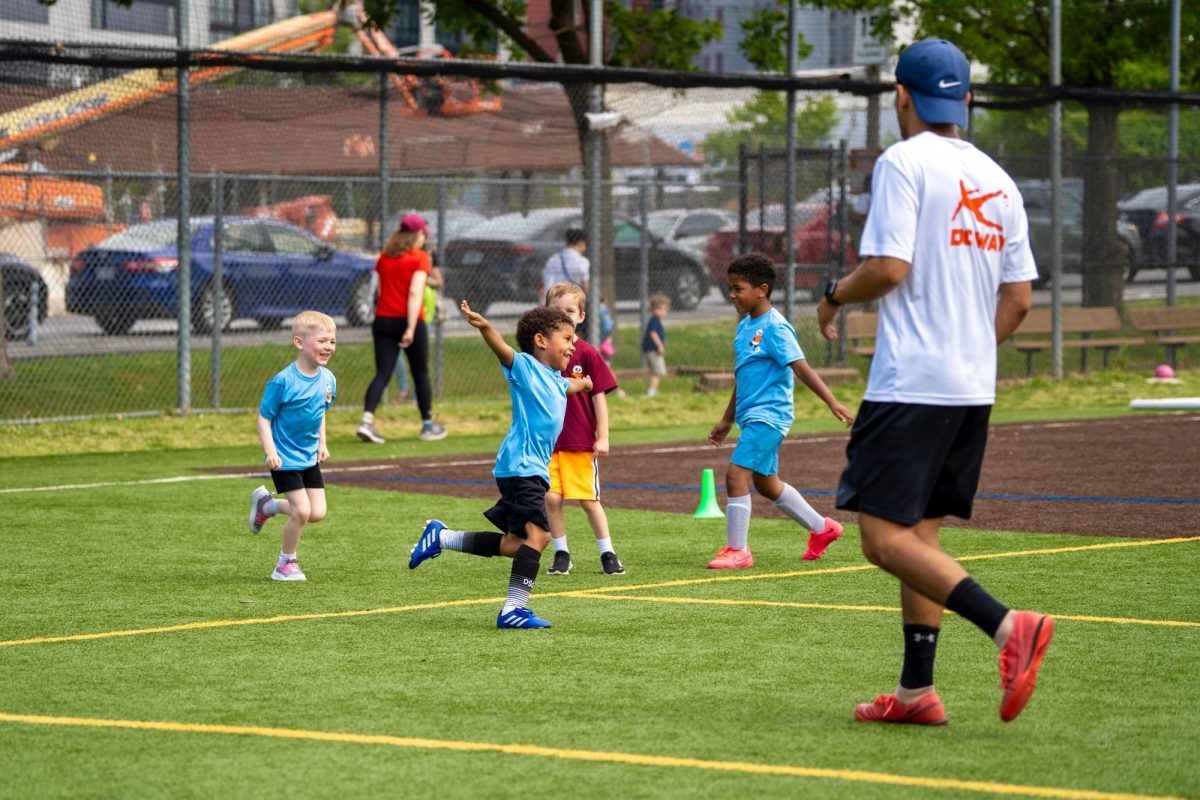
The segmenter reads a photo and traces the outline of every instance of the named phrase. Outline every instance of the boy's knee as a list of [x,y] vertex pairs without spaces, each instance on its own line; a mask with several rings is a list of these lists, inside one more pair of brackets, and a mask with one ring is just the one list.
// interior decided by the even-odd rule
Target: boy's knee
[[307,522],[312,523],[319,522],[326,518],[328,514],[327,509],[314,509],[310,511]]
[[309,522],[312,517],[312,512],[311,508],[297,505],[293,503],[291,509],[289,516],[292,520],[302,524]]

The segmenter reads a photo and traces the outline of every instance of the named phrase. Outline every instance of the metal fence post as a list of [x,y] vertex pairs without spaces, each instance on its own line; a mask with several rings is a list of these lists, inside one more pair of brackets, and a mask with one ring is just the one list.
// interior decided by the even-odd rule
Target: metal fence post
[[749,173],[748,150],[746,143],[741,141],[738,146],[738,230],[736,255],[743,255],[747,252],[748,246],[747,217],[748,213],[748,187]]
[[177,248],[178,259],[177,274],[177,311],[178,327],[177,350],[177,403],[180,413],[187,415],[191,409],[190,357],[191,309],[190,194],[189,70],[187,64],[189,1],[180,0],[178,8],[178,45],[179,65],[177,69]]
[[[786,306],[786,320],[794,323],[796,307],[795,209],[796,201],[796,168],[795,164],[796,146],[796,93],[794,88],[789,87],[786,93],[785,150],[784,234],[787,283],[785,296]],[[787,13],[788,26],[787,45],[787,72],[790,79],[796,74],[798,35],[798,0],[790,0]]]
[[[440,400],[442,396],[444,377],[444,323],[440,313],[440,307],[441,297],[434,315],[434,389],[436,397]],[[446,239],[446,185],[444,179],[439,179],[437,186],[437,199],[438,233],[437,251],[440,263],[443,256]],[[444,295],[444,285],[438,294]]]
[[211,351],[211,408],[220,409],[221,360],[222,336],[224,321],[223,308],[224,304],[223,277],[223,197],[224,189],[222,176],[218,174],[213,177],[212,185],[213,199],[213,315]]
[[388,195],[389,154],[388,141],[388,116],[389,104],[388,77],[387,72],[380,72],[380,81],[379,154],[379,185],[380,201],[377,249],[382,250],[386,237],[386,230],[389,200]]
[[29,304],[27,316],[28,322],[27,342],[30,347],[36,345],[38,336],[38,321],[40,302],[40,281],[35,279],[30,281],[29,298]]
[[[838,172],[839,182],[838,193],[839,201],[837,262],[834,266],[832,273],[834,278],[840,278],[846,268],[846,260],[849,223],[848,183],[849,179],[848,141],[842,138],[839,144],[839,167]],[[844,366],[846,362],[845,314],[838,314],[837,363]],[[822,286],[818,284],[818,292]]]
[[649,321],[649,243],[647,193],[647,186],[644,182],[639,188],[640,239],[639,244],[639,323],[638,342]]

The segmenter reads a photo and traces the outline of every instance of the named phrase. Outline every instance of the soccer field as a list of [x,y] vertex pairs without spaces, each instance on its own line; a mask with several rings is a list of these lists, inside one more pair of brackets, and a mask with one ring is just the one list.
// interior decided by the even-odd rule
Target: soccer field
[[[896,582],[864,561],[853,525],[819,562],[802,562],[803,540],[788,521],[756,517],[751,527],[756,569],[731,575],[702,569],[723,536],[722,520],[693,521],[688,514],[610,508],[614,540],[630,573],[616,580],[599,574],[582,512],[568,509],[577,567],[568,578],[539,577],[531,605],[555,624],[549,631],[497,631],[494,626],[509,563],[448,553],[409,572],[407,552],[430,515],[482,528],[480,500],[330,485],[330,519],[307,529],[300,551],[308,583],[278,585],[267,578],[278,548],[279,520],[256,538],[245,530],[246,497],[262,479],[208,474],[197,480],[193,467],[244,465],[243,450],[0,460],[4,513],[0,544],[0,797],[615,797],[1037,797],[1200,796],[1200,700],[1195,668],[1200,649],[1200,538],[1128,539],[949,529],[943,545],[1004,603],[1055,614],[1059,626],[1028,709],[1012,724],[1001,723],[995,647],[967,622],[947,616],[935,676],[951,722],[940,730],[855,723],[853,705],[894,689],[902,654]],[[1137,524],[1132,505],[1113,528]]]

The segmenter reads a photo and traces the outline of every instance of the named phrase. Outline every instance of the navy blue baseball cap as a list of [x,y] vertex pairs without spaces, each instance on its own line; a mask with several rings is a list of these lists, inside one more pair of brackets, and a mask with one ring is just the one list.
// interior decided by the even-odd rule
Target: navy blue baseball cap
[[963,128],[967,128],[967,110],[965,99],[969,91],[969,63],[959,48],[947,40],[934,38],[921,41],[907,47],[901,54],[895,70],[896,81],[907,89],[912,96],[917,114],[927,124],[942,124],[953,123]]

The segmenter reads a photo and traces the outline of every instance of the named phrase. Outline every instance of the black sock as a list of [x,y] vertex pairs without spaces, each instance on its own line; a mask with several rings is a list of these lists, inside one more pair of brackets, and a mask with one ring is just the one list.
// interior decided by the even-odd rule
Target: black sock
[[499,555],[502,535],[495,532],[463,532],[462,552],[483,557],[493,557]]
[[906,689],[918,689],[933,685],[933,672],[939,628],[914,624],[905,624],[903,628],[904,636],[904,660],[899,685]]
[[967,577],[958,583],[950,593],[944,607],[958,614],[973,623],[993,639],[1009,609],[996,600],[971,578]]
[[528,600],[533,588],[535,580],[539,570],[541,553],[527,545],[522,545],[514,556],[513,560],[507,597],[506,606],[522,608],[528,606]]

